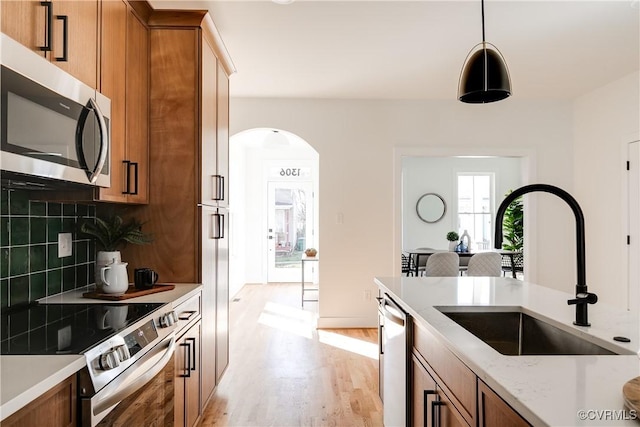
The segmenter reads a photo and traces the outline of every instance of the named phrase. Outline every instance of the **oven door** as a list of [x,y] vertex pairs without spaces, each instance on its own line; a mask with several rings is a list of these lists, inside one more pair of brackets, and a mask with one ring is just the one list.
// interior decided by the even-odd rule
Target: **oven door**
[[137,426],[148,425],[149,420],[165,420],[158,425],[173,425],[174,363],[173,357],[176,344],[175,336],[171,334],[143,356],[92,397],[81,398],[81,420],[84,427],[123,425]]

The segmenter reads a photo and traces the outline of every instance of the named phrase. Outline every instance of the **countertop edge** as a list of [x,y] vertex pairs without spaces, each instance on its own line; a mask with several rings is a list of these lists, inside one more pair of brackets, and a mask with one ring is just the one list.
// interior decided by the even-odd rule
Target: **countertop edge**
[[54,371],[43,379],[36,382],[32,385],[16,395],[11,397],[5,402],[0,402],[0,421],[3,421],[39,397],[58,384],[79,371],[84,367],[86,363],[84,355],[78,355],[74,356],[0,356],[0,364],[3,371],[7,363],[14,365],[10,371],[21,372],[20,365],[42,362],[43,359],[52,357],[70,359],[68,363],[63,363],[61,368],[58,365]]

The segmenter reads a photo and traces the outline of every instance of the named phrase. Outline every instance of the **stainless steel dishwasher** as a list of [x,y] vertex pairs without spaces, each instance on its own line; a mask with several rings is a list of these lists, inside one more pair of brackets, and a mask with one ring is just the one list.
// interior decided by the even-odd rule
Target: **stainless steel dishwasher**
[[408,408],[410,395],[409,390],[409,366],[411,322],[411,317],[398,306],[388,295],[384,295],[378,298],[379,328],[379,383],[380,395],[383,402],[383,422],[386,427],[402,427],[409,426],[410,420]]

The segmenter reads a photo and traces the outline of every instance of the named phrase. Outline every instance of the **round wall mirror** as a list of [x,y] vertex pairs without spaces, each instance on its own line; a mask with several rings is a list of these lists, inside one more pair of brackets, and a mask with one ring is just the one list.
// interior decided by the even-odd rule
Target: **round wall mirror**
[[434,193],[426,193],[419,198],[416,205],[416,210],[417,214],[421,220],[427,223],[433,223],[437,222],[443,218],[446,212],[446,204],[442,197]]

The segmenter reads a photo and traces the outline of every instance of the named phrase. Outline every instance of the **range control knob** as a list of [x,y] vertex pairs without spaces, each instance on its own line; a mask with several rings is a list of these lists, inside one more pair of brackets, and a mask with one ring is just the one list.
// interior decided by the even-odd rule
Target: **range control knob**
[[120,345],[116,347],[115,346],[114,350],[117,354],[119,361],[122,362],[129,359],[130,357],[129,348],[125,345]]
[[175,313],[172,311],[168,313],[161,316],[159,320],[159,323],[162,328],[171,326],[177,321]]
[[104,370],[108,370],[113,369],[119,366],[120,362],[117,349],[113,349],[107,352],[106,352],[99,357],[99,363],[100,369]]

